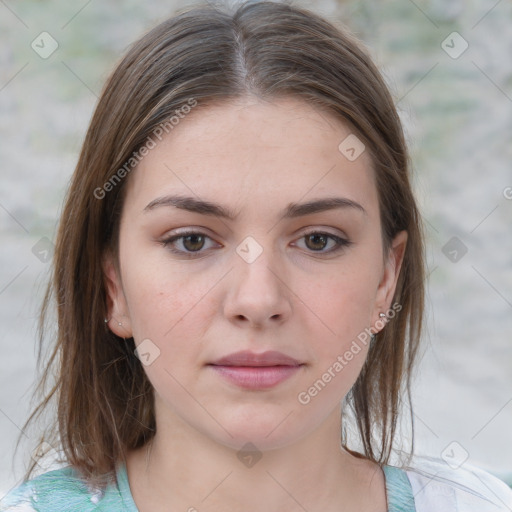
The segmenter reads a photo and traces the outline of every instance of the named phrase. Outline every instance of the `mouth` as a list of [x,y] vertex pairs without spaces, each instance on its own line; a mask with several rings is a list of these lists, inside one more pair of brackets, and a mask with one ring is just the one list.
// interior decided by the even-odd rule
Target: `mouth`
[[262,390],[271,388],[290,378],[294,374],[299,371],[304,364],[293,358],[282,353],[274,351],[269,351],[262,353],[256,353],[248,351],[241,351],[224,357],[208,365],[219,375],[226,380],[240,388],[255,390]]

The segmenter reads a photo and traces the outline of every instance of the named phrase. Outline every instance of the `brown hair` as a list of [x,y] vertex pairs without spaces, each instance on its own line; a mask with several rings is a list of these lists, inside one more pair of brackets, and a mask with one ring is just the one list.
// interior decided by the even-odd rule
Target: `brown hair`
[[[26,422],[25,427],[55,399],[57,403],[57,417],[42,439],[62,449],[66,460],[92,482],[114,474],[115,466],[129,450],[140,447],[152,438],[156,430],[152,387],[134,352],[134,339],[124,341],[112,333],[103,321],[107,313],[106,288],[101,263],[106,250],[117,254],[119,224],[127,175],[119,172],[162,123],[193,98],[198,108],[250,94],[267,99],[289,96],[299,98],[349,124],[371,153],[379,199],[385,255],[394,236],[401,230],[408,231],[408,241],[394,299],[403,309],[378,335],[378,342],[371,345],[365,364],[345,402],[354,412],[364,454],[344,448],[359,457],[365,457],[381,464],[388,462],[394,442],[403,385],[410,405],[410,380],[421,334],[424,293],[424,258],[422,226],[409,181],[409,159],[400,120],[383,78],[356,39],[312,12],[285,4],[268,2],[245,3],[232,12],[209,6],[196,6],[162,23],[134,43],[106,83],[91,122],[67,196],[58,231],[52,277],[44,300],[40,323],[39,365],[53,298],[57,307],[58,334],[37,389],[44,397]],[[53,368],[57,379],[48,391],[46,387]],[[33,472],[35,462],[26,473],[27,480]],[[97,191],[109,189],[99,199]],[[410,454],[414,451],[414,430]]]

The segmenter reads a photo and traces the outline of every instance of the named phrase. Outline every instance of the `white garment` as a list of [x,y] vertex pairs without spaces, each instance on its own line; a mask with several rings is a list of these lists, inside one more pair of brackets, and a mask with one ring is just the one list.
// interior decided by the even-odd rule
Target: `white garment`
[[485,471],[467,463],[456,469],[451,468],[444,460],[423,456],[415,459],[411,467],[404,468],[411,484],[415,502],[416,512],[512,512],[512,489],[498,478]]

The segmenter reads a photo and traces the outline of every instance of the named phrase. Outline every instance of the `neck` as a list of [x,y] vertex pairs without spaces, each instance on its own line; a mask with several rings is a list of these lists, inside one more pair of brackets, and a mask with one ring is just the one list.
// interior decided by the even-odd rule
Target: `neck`
[[385,502],[384,477],[378,465],[366,460],[356,458],[340,447],[341,415],[336,411],[316,431],[293,445],[263,452],[238,451],[221,444],[180,422],[161,422],[153,441],[140,449],[130,453],[127,459],[127,469],[134,500],[141,511],[180,510],[191,512],[241,510],[249,512],[308,511],[373,510],[372,504]]

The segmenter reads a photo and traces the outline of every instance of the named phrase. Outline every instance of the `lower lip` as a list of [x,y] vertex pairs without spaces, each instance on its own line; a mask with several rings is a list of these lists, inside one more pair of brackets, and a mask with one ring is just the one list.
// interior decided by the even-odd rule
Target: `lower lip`
[[211,367],[223,377],[236,385],[245,389],[252,389],[254,390],[271,388],[286,380],[296,373],[300,369],[302,365],[292,366],[272,366],[254,367],[232,366],[211,365]]

